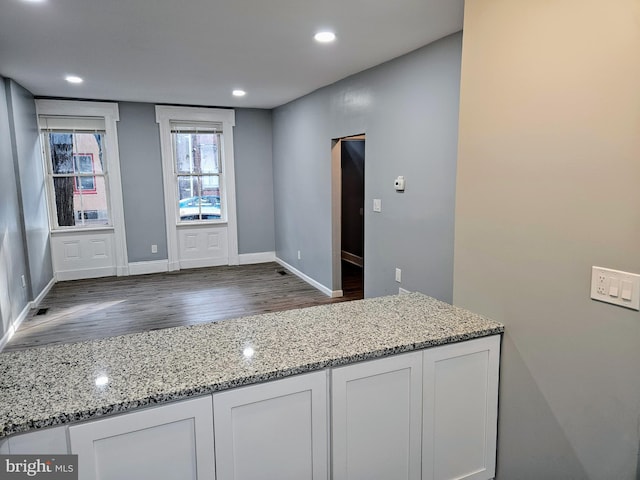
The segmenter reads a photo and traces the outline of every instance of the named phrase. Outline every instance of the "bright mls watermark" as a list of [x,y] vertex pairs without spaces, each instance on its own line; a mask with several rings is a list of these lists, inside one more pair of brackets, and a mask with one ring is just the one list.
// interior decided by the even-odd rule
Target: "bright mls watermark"
[[78,480],[78,455],[0,455],[0,480],[40,479],[45,478],[49,480]]

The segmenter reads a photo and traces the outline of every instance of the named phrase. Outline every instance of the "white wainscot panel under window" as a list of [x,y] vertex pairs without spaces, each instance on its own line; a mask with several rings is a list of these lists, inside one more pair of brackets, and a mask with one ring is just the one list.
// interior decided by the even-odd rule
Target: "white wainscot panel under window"
[[228,242],[228,230],[226,224],[217,224],[213,225],[178,226],[179,250],[179,256],[180,268],[193,268],[222,265],[226,265],[229,263]]
[[100,231],[89,231],[57,232],[53,233],[51,242],[52,248],[54,268],[57,280],[62,281],[116,275],[117,271],[113,231],[98,230]]

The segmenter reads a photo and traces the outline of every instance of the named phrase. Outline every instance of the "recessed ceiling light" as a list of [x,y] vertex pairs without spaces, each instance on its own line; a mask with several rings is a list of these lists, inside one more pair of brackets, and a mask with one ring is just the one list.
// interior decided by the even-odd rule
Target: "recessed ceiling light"
[[335,40],[336,36],[333,32],[327,31],[322,31],[315,34],[314,39],[318,42],[323,43],[327,43],[331,42]]
[[65,80],[70,83],[77,84],[79,84],[83,82],[83,79],[80,77],[72,75],[69,75],[65,77]]
[[232,95],[237,97],[241,97],[246,95],[246,91],[239,89],[235,89],[234,91],[233,89]]
[[47,0],[22,0],[26,3],[43,3]]

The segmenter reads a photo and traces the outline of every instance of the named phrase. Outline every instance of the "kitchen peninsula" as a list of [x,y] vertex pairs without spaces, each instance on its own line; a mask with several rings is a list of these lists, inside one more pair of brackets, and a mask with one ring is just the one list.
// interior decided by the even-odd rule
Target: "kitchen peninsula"
[[442,478],[457,469],[484,468],[491,479],[495,466],[495,441],[500,334],[504,325],[418,293],[327,305],[187,327],[180,327],[92,341],[0,354],[0,438],[2,453],[79,453],[80,478],[116,478],[123,473],[112,460],[132,451],[145,462],[171,454],[178,477],[162,465],[155,478],[251,478],[256,471],[285,478],[330,478],[365,478],[369,469],[392,469],[395,478]]

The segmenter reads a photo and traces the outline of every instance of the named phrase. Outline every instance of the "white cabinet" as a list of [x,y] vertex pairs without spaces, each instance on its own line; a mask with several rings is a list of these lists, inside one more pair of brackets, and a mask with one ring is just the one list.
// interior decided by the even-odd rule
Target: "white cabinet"
[[332,375],[332,432],[333,478],[337,480],[401,480],[406,479],[419,480],[421,471],[422,373],[422,352],[413,352],[333,369]]
[[488,480],[495,476],[499,355],[500,335],[482,338],[336,368],[332,373],[332,434],[333,478],[337,480],[413,479],[432,480]]
[[47,428],[9,437],[0,447],[0,453],[5,454],[68,454],[67,427],[62,425],[61,427]]
[[213,394],[217,480],[258,480],[267,479],[290,480],[328,480],[328,431],[326,370],[250,386]]
[[147,480],[215,480],[215,471],[213,453],[214,449],[212,408],[210,395],[198,398],[111,417],[69,427],[71,453],[78,454],[80,480],[122,480],[126,479]]
[[424,350],[423,385],[423,480],[447,480],[451,479],[486,480],[495,477],[499,357],[501,336],[497,335]]

